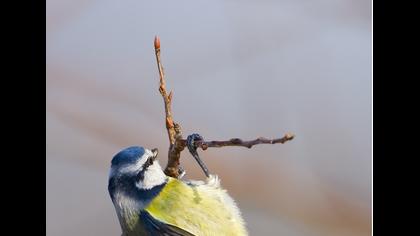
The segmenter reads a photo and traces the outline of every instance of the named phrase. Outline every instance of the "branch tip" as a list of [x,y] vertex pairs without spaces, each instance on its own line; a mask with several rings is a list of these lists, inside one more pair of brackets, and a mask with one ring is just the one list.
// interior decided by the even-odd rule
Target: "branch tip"
[[158,36],[156,35],[154,40],[154,44],[155,50],[160,49],[160,40]]

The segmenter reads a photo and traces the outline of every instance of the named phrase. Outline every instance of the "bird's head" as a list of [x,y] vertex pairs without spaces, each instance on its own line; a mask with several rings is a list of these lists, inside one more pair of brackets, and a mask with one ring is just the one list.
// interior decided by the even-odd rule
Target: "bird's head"
[[156,148],[151,150],[137,146],[129,147],[122,150],[114,156],[111,162],[111,167],[109,177],[109,185],[108,187],[111,194],[116,191],[130,193],[130,191],[143,190],[148,190],[165,182],[167,178],[157,160],[158,151]]

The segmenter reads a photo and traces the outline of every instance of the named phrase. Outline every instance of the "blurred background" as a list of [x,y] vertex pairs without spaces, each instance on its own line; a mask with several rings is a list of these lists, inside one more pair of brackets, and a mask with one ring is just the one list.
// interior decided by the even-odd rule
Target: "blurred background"
[[[140,145],[149,148],[159,147],[161,165],[165,166],[168,140],[164,122],[164,110],[162,98],[158,91],[158,74],[153,45],[154,36],[159,34],[168,89],[174,92],[173,107],[174,119],[182,125],[184,136],[198,131],[206,140],[223,140],[231,138],[253,139],[260,136],[281,138],[287,131],[296,134],[296,139],[285,144],[255,146],[251,149],[236,147],[209,149],[201,154],[209,169],[221,177],[223,185],[237,201],[252,235],[371,235],[371,111],[372,107],[371,66],[371,2],[367,0],[288,0],[276,1],[198,0],[194,1],[86,0],[47,0],[46,69],[47,103],[46,211],[47,235],[121,235],[120,226],[107,190],[107,181],[111,158],[120,150],[130,145]],[[191,156],[184,150],[181,162],[187,171],[186,178],[203,179],[204,175]]]

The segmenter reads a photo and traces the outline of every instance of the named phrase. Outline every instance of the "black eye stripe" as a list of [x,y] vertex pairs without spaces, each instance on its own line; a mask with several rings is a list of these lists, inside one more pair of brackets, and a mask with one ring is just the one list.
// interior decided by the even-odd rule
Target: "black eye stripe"
[[142,166],[143,171],[144,170],[149,167],[149,166],[153,164],[153,158],[151,157],[150,156]]
[[145,172],[149,166],[153,164],[153,156],[150,156],[142,166],[142,170],[137,174],[137,179],[138,181],[142,181],[144,180],[144,176]]

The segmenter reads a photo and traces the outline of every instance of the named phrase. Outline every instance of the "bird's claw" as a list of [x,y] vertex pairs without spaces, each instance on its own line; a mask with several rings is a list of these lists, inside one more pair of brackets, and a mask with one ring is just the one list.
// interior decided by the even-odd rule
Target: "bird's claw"
[[200,166],[207,177],[211,176],[210,175],[208,170],[206,166],[202,160],[200,158],[197,152],[197,148],[196,141],[204,141],[203,137],[200,135],[196,133],[192,134],[187,137],[187,145],[188,149],[192,155],[196,160]]

